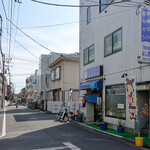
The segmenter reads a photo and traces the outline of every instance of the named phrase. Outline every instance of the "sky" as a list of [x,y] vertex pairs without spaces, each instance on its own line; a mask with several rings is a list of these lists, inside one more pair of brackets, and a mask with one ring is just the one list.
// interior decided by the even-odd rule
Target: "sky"
[[[21,0],[23,3],[17,3],[12,0],[12,22],[16,25],[25,33],[38,42],[54,52],[65,53],[70,53],[79,52],[79,8],[73,8],[53,6],[46,5],[37,3],[30,0]],[[0,13],[2,17],[3,21],[2,26],[3,24],[2,30],[3,30],[1,39],[2,43],[2,50],[8,60],[9,56],[10,51],[10,57],[11,61],[10,63],[11,81],[15,88],[15,93],[19,93],[21,89],[25,87],[25,81],[27,77],[34,73],[36,69],[38,69],[39,58],[41,54],[49,54],[50,51],[40,46],[34,42],[18,30],[16,30],[15,26],[11,25],[11,35],[15,38],[17,42],[14,42],[14,40],[7,34],[7,30],[10,34],[10,22],[6,20],[4,9],[2,4],[2,0],[1,0],[0,5]],[[74,5],[79,5],[79,0],[50,0],[48,1],[44,0],[40,0],[40,1],[52,3]],[[11,0],[3,0],[7,16],[9,19],[11,16]],[[17,43],[18,41],[24,48]],[[7,78],[9,76],[6,74]],[[7,66],[4,67],[7,69]],[[42,27],[47,26],[49,27]]]

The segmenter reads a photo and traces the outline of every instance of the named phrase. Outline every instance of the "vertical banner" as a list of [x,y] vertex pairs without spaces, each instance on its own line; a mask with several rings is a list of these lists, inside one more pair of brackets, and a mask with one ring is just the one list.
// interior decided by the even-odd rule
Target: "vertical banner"
[[72,92],[73,91],[71,87],[69,90],[69,99],[71,102]]
[[69,95],[68,108],[70,112],[70,106],[72,95],[73,89],[71,87],[69,90]]
[[124,79],[126,90],[126,100],[128,104],[127,107],[128,107],[127,111],[128,109],[127,115],[127,119],[133,122],[136,122],[137,120],[137,102],[136,87],[136,79],[134,75],[133,77],[129,77],[125,78]]
[[140,53],[141,57],[141,62],[144,63],[150,63],[150,10],[146,8],[141,8],[141,55]]

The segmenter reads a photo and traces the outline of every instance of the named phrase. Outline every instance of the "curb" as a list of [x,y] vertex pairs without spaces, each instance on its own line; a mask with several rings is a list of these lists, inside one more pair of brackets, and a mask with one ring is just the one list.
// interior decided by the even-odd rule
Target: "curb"
[[[74,122],[70,120],[69,122],[75,124],[80,125],[78,126],[87,127],[85,128],[89,129],[100,132],[101,133],[115,137],[120,139],[125,140],[132,143],[135,143],[135,141],[127,139],[122,136],[117,135],[110,133],[100,130],[96,129],[81,123]],[[143,148],[150,148],[150,146],[146,144],[143,143]],[[142,148],[142,147],[141,146],[141,148]]]
[[0,112],[1,114],[4,110],[4,108],[0,108]]

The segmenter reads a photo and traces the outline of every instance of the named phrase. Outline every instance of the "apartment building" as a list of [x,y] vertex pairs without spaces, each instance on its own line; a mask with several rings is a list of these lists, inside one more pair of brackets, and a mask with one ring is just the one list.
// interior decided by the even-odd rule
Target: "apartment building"
[[[51,70],[51,86],[49,92],[48,111],[52,112],[53,113],[58,113],[59,111],[60,106],[64,101],[66,104],[66,105],[70,111],[77,110],[79,109],[78,99],[79,95],[78,84],[79,86],[79,53],[74,53],[72,54],[63,54],[57,59],[49,65],[49,66]],[[70,92],[71,91],[73,92]]]
[[[150,12],[145,4],[139,0],[136,0],[135,3],[119,1],[120,0],[96,0],[95,2],[84,0],[80,0],[80,5],[87,5],[90,7],[81,7],[80,10],[80,84],[79,88],[80,90],[80,110],[84,112],[84,116],[87,121],[95,121],[102,116],[105,122],[109,123],[109,128],[117,129],[118,121],[117,115],[120,111],[122,114],[122,121],[128,132],[136,132],[137,126],[137,116],[139,113],[140,129],[143,129],[145,125],[147,125],[150,117],[147,115],[143,117],[140,115],[147,103],[149,106],[150,86],[150,49],[149,30],[150,24],[148,21]],[[134,106],[137,100],[129,98],[132,101],[128,101],[126,89],[125,79],[136,76],[137,90],[137,94],[139,107]],[[82,105],[82,100],[85,96],[86,100],[86,104]],[[92,5],[100,4],[93,8]]]

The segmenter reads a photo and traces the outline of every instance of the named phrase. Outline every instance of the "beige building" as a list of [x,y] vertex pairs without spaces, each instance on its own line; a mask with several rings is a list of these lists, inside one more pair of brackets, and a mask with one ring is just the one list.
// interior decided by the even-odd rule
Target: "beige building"
[[[69,106],[70,110],[74,109],[72,108],[78,109],[79,105],[78,104],[79,92],[78,88],[79,84],[79,53],[75,53],[73,54],[68,54],[62,55],[56,60],[51,64],[49,66],[51,69],[51,84],[49,92],[47,93],[48,101],[48,105],[47,110],[51,112],[56,113],[59,111],[59,108],[63,101],[65,101],[66,105]],[[72,91],[71,100],[69,97],[70,93],[70,89],[72,89]]]

